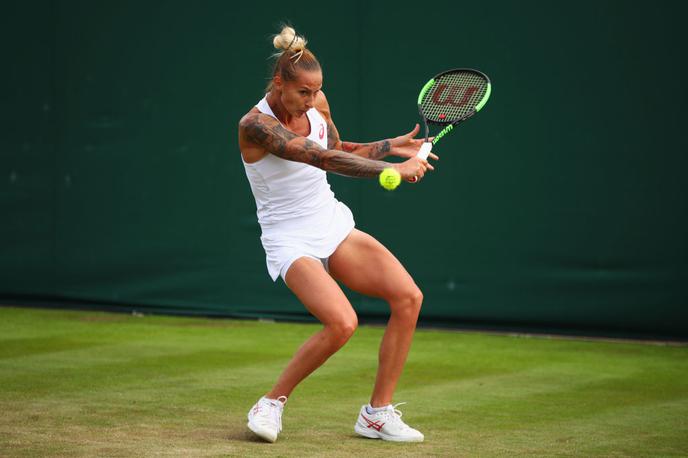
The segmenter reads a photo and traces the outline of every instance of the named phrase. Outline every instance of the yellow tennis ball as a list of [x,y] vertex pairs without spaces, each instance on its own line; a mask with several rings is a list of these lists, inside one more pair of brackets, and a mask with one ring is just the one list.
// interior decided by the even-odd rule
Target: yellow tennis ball
[[379,182],[382,187],[389,191],[393,190],[397,188],[401,181],[401,175],[396,169],[392,168],[386,168],[379,174]]

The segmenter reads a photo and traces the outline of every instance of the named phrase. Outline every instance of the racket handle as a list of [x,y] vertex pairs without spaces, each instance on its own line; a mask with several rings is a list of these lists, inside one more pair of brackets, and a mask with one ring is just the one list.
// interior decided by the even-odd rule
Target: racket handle
[[432,142],[424,142],[419,150],[416,156],[422,159],[427,160],[428,157],[433,145]]

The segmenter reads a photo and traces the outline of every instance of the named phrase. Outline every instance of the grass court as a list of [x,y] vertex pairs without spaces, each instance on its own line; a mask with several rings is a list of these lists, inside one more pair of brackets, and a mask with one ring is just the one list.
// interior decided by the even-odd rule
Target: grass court
[[288,402],[283,419],[284,430],[275,444],[259,443],[246,428],[246,414],[257,398],[266,392],[297,347],[319,328],[315,325],[1,307],[0,320],[0,457],[80,456],[334,456],[688,456],[688,348],[684,345],[484,334],[458,331],[418,330],[394,402],[408,401],[401,407],[406,422],[426,434],[424,444],[397,444],[363,439],[354,434],[353,427],[360,406],[368,401],[374,380],[382,327],[361,326],[347,345],[297,388]]

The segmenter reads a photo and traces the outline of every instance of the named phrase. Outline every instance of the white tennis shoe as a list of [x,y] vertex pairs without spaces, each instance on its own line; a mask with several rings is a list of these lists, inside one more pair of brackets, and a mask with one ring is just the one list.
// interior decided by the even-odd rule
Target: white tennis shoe
[[282,423],[281,418],[284,406],[287,400],[287,396],[281,396],[276,400],[274,400],[263,397],[252,407],[248,414],[248,428],[258,436],[263,439],[269,442],[274,443],[282,429]]
[[402,413],[395,408],[404,402],[393,405],[388,405],[385,409],[372,414],[367,413],[366,406],[362,406],[354,428],[355,432],[360,435],[369,438],[400,442],[421,442],[425,439],[423,434],[405,424],[401,419]]

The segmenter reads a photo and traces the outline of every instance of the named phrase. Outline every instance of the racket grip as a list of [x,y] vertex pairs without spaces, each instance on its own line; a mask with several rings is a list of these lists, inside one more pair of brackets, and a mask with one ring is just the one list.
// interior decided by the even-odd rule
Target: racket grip
[[428,156],[431,151],[433,146],[432,142],[424,142],[419,150],[416,156],[422,159],[427,160]]

